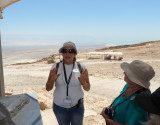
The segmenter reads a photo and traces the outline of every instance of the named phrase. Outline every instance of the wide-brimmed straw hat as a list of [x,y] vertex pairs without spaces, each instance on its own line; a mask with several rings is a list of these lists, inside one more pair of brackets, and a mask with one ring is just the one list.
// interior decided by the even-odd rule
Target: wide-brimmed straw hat
[[157,90],[155,91],[151,94],[144,93],[142,94],[137,95],[136,98],[137,103],[145,110],[148,112],[155,114],[160,115],[160,88],[157,88],[159,89],[155,89]]
[[150,80],[154,77],[155,73],[154,69],[148,64],[142,61],[138,60],[135,60],[130,63],[124,62],[121,65],[121,67],[127,75],[129,79],[130,80],[135,83],[145,88],[149,89],[150,84]]
[[67,43],[66,41],[60,49],[59,48],[59,53],[61,53],[62,49],[66,47],[70,47],[74,49],[75,50],[75,54],[77,54],[77,50],[75,44],[73,42],[69,41]]

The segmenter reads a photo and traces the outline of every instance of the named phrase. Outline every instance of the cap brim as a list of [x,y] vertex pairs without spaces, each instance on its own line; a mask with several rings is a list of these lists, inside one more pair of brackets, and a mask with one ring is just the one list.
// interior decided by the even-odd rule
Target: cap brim
[[[131,70],[129,66],[130,64],[126,62],[123,62],[121,65],[122,70],[127,74],[127,76],[129,79],[130,80],[135,83],[145,88],[149,89],[149,86],[145,86],[142,82],[143,81],[138,80],[137,78]],[[150,85],[150,82],[147,83]]]
[[139,105],[143,108],[142,109],[146,110],[147,112],[160,115],[160,108],[159,110],[153,102],[151,98],[152,95],[147,93],[142,93],[144,94],[140,94],[136,96],[136,100],[138,104]]

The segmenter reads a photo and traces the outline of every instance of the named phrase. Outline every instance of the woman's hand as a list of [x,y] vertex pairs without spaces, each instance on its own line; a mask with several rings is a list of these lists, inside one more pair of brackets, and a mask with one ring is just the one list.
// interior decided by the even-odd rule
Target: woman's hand
[[61,74],[56,74],[57,69],[56,68],[52,70],[51,70],[49,75],[48,80],[46,84],[46,90],[49,91],[52,89],[53,89],[54,82],[55,82],[60,75]]
[[124,124],[119,123],[113,120],[107,115],[105,113],[105,109],[107,108],[103,108],[102,112],[99,114],[102,115],[106,122],[107,123],[110,125],[130,125],[128,123]]
[[80,76],[81,77],[78,77],[79,80],[82,85],[85,84],[86,80],[87,72],[86,68],[84,71],[82,68],[82,72]]
[[89,91],[90,87],[90,85],[88,73],[87,69],[83,70],[82,68],[82,72],[80,76],[79,78],[78,76],[78,78],[84,89],[84,90]]
[[57,79],[60,75],[61,74],[56,74],[57,69],[54,69],[50,71],[51,81],[53,82],[57,80]]
[[105,114],[105,109],[107,108],[103,108],[103,109],[100,114],[101,115],[102,115],[105,120],[106,121],[108,121],[106,120],[111,118],[109,116]]

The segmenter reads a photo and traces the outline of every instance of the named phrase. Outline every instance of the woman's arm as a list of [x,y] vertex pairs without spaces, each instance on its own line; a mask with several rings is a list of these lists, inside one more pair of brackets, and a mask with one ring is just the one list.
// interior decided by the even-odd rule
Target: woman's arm
[[107,119],[106,122],[110,125],[130,125],[128,123],[124,124],[119,123],[114,121],[115,120],[109,119]]
[[110,117],[105,114],[105,109],[107,108],[103,108],[103,109],[100,115],[102,115],[106,122],[107,123],[110,125],[128,125],[128,123],[124,124],[119,123],[111,119],[110,118]]
[[54,70],[51,70],[46,84],[46,90],[49,91],[53,89],[54,83],[56,80],[60,75],[61,74],[56,74],[56,69],[52,69]]

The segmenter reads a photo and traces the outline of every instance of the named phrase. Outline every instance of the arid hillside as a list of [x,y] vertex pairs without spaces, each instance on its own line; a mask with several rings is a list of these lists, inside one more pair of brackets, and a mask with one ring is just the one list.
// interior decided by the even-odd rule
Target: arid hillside
[[[84,125],[105,125],[105,121],[100,114],[103,108],[111,104],[112,100],[117,96],[123,87],[127,83],[123,82],[124,74],[119,65],[124,61],[129,63],[134,60],[141,60],[153,66],[156,73],[155,77],[151,81],[151,91],[153,91],[160,86],[160,41],[154,41],[152,42],[147,42],[138,44],[112,47],[91,51],[85,52],[79,52],[77,56],[77,61],[83,62],[88,70],[91,86],[91,88],[89,92],[84,91],[85,108],[84,121]],[[12,65],[4,65],[4,77],[5,83],[6,95],[12,95],[26,93],[35,92],[37,95],[41,111],[42,118],[45,125],[50,125],[54,123],[54,125],[58,125],[55,117],[52,110],[53,98],[53,93],[55,88],[49,92],[45,89],[46,80],[47,82],[49,72],[54,62],[58,62],[60,61],[58,53],[53,55],[49,56],[35,62],[31,62],[19,63]],[[123,52],[123,60],[117,60],[113,59],[109,60],[102,60],[101,56],[94,58],[88,58],[90,52]]]
[[124,56],[124,59],[128,59],[133,58],[133,57],[138,59],[138,58],[142,59],[140,58],[145,59],[160,59],[160,41],[153,41],[149,42],[146,42],[137,44],[129,45],[122,46],[110,47],[99,50],[96,51],[109,51],[118,52],[116,51],[120,52],[119,51],[123,52]]
[[[120,64],[125,61],[126,62],[130,62],[134,60],[141,60],[147,62],[147,63],[152,65],[156,72],[156,75],[154,79],[153,80],[160,81],[160,45],[160,41],[153,41],[149,42],[146,42],[137,44],[121,46],[111,47],[100,49],[94,51],[101,52],[110,52],[108,51],[117,52],[122,52],[123,54],[123,60],[119,61],[120,60],[106,60],[102,61],[102,59],[93,59],[89,60],[90,64],[89,62],[87,66],[88,67],[90,75],[96,76],[100,77],[99,76],[106,78],[106,77],[109,78],[123,78],[123,73],[121,69],[120,68]],[[79,58],[83,55],[83,56],[85,55],[83,52],[83,54],[79,54]],[[97,68],[92,68],[94,67],[99,67]]]

